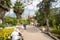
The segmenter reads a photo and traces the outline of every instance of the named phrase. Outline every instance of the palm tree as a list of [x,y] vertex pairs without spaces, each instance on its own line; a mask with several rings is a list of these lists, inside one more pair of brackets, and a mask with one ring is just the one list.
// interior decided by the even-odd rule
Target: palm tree
[[0,0],[0,20],[2,20],[4,16],[6,11],[10,11],[9,10],[11,7],[11,1],[9,0]]
[[15,2],[13,9],[14,7],[14,11],[16,15],[16,17],[19,21],[19,17],[20,19],[22,14],[24,10],[23,2],[22,4],[21,2],[17,0],[16,3]]

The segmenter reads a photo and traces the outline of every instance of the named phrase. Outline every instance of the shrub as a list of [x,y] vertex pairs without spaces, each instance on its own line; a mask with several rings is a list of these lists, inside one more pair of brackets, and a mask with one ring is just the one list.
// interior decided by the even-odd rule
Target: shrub
[[50,30],[50,32],[56,34],[60,35],[60,30],[54,29],[55,30]]
[[5,25],[4,24],[0,24],[0,27],[4,28]]
[[58,29],[53,29],[55,30],[50,30],[50,31],[52,34],[53,35],[60,39],[60,29],[56,30]]
[[7,24],[7,23],[12,25],[16,25],[17,23],[17,19],[15,18],[9,17],[5,17],[3,20],[3,24]]

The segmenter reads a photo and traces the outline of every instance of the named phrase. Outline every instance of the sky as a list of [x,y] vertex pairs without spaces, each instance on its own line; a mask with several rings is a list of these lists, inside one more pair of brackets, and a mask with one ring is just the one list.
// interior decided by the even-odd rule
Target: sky
[[[38,10],[38,8],[36,7],[38,3],[43,0],[33,0],[33,1],[29,1],[29,3],[26,2],[26,3],[23,4],[27,6],[25,6],[25,9],[23,13],[22,16],[29,15],[30,14],[30,15],[34,15],[36,10]],[[13,9],[10,10],[10,12],[6,12],[6,15],[12,16],[15,15],[16,18],[16,15],[14,14]],[[16,2],[16,0],[11,0],[12,4],[14,4]],[[32,4],[29,4],[30,3],[32,2]],[[21,0],[24,1],[24,0]],[[13,15],[10,15],[13,14]],[[28,4],[29,4],[29,5]]]
[[[22,15],[24,18],[26,15],[34,15],[36,10],[37,11],[38,10],[37,5],[39,2],[41,2],[42,0],[33,0],[33,1],[31,1],[29,0],[29,3],[28,2],[24,3],[25,6],[25,9]],[[15,16],[16,17],[16,15],[14,14],[13,9],[10,10],[9,12],[6,13],[6,15],[12,16],[12,17]],[[53,4],[53,7],[55,7],[56,4],[56,7],[59,7],[60,6],[60,0],[56,2],[58,2]],[[16,2],[16,0],[11,0],[12,4],[14,4]],[[24,2],[24,0],[21,1],[21,2]],[[27,1],[27,0],[26,0]],[[30,4],[31,3],[31,4]],[[28,4],[29,4],[29,5]]]
[[9,9],[11,10],[8,12],[6,12],[5,16],[16,17],[15,12],[14,14],[13,9]]
[[57,0],[56,4],[54,1],[53,7],[60,7],[60,0]]

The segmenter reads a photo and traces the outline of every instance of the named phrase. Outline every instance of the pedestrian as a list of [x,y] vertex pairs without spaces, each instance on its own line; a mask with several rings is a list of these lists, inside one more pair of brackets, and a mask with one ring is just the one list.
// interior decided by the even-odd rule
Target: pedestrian
[[26,30],[26,24],[25,23],[23,24],[24,30]]
[[15,29],[12,33],[11,36],[11,40],[23,40],[22,34],[20,33],[19,29]]

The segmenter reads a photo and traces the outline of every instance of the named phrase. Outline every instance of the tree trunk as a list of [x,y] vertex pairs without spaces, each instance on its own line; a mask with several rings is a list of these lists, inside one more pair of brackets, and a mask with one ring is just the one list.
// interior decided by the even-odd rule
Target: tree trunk
[[0,9],[0,24],[2,24],[2,21],[5,14],[5,10],[1,8]]
[[47,17],[46,19],[46,27],[47,25],[46,29],[47,33],[49,30],[49,21]]
[[17,12],[16,14],[17,22],[17,24],[19,24],[19,20],[20,16]]
[[19,13],[16,13],[16,18],[19,19],[20,18]]
[[47,25],[46,30],[48,33],[49,29],[49,19],[48,19],[50,15],[50,1],[48,0],[49,1],[45,2],[45,9],[44,7],[45,14],[46,18],[45,16],[46,20],[46,27]]

